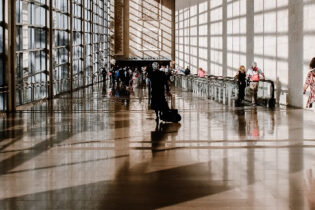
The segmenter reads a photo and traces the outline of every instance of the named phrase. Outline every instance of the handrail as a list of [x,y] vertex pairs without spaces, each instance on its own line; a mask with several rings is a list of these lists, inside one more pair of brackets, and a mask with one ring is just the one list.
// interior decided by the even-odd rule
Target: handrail
[[[221,76],[210,75],[204,78],[201,78],[195,75],[187,75],[189,76],[181,75],[175,75],[174,78],[175,87],[180,88],[186,91],[192,92],[197,95],[203,97],[214,100],[227,105],[235,106],[239,96],[239,90],[237,82],[233,77],[219,77]],[[270,80],[261,80],[258,87],[258,101],[262,102],[261,104],[268,107],[272,107],[275,105],[274,92],[274,82]],[[250,97],[247,93],[244,99],[250,101]],[[245,92],[248,93],[249,91],[249,87],[247,87]]]

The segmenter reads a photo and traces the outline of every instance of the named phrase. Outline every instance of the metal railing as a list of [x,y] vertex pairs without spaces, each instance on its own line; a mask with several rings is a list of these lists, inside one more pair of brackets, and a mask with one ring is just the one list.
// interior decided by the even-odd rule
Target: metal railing
[[[174,83],[176,88],[179,88],[185,91],[192,92],[197,96],[207,98],[229,106],[236,106],[239,95],[239,88],[237,82],[231,77],[220,77],[211,75],[205,78],[200,78],[195,75],[183,76],[185,75],[174,75]],[[272,107],[275,105],[274,92],[274,83],[269,80],[263,80],[259,82],[257,97],[258,103],[268,107]],[[251,96],[249,87],[246,87],[245,92],[245,101],[251,101]]]

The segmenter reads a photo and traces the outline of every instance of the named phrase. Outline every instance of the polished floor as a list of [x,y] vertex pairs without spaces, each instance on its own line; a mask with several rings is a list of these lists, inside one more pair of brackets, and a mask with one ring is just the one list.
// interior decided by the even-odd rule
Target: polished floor
[[[315,112],[297,109],[277,108],[273,110],[262,107],[249,107],[231,108],[212,101],[199,98],[189,93],[176,90],[176,105],[183,118],[180,124],[162,124],[156,125],[153,112],[148,109],[147,94],[145,89],[135,89],[130,93],[124,90],[112,91],[99,86],[78,91],[70,95],[65,95],[50,104],[43,102],[33,106],[25,107],[14,116],[0,116],[0,210],[28,210],[69,209],[73,210],[90,209],[177,209],[260,210],[289,209],[294,210],[315,209]],[[49,106],[54,111],[46,111]]]

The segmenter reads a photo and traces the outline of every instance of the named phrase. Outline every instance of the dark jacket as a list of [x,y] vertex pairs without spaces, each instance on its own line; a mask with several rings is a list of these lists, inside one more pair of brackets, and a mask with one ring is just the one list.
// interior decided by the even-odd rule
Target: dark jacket
[[167,110],[169,109],[165,96],[165,91],[169,91],[169,85],[168,87],[167,77],[164,72],[160,71],[156,70],[158,71],[154,71],[150,72],[148,76],[151,82],[151,107],[152,109],[160,111]]
[[185,76],[190,75],[190,69],[188,68],[186,68],[184,72],[184,74],[187,75]]

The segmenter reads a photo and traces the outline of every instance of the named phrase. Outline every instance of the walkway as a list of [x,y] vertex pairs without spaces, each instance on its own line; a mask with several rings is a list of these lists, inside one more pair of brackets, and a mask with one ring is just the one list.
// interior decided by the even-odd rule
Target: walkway
[[314,203],[315,197],[315,185],[309,172],[315,168],[315,140],[314,133],[315,123],[314,112],[302,110],[278,108],[272,111],[262,107],[230,108],[214,102],[198,98],[187,92],[176,92],[176,105],[183,118],[180,124],[161,124],[157,130],[153,112],[148,110],[146,89],[136,89],[130,96],[124,91],[113,93],[100,87],[93,87],[75,92],[72,97],[66,95],[54,101],[54,111],[47,112],[47,103],[37,104],[27,111],[22,111],[13,116],[0,118],[0,210],[83,209],[233,209],[255,210],[288,209],[297,210],[310,208],[309,196]]

